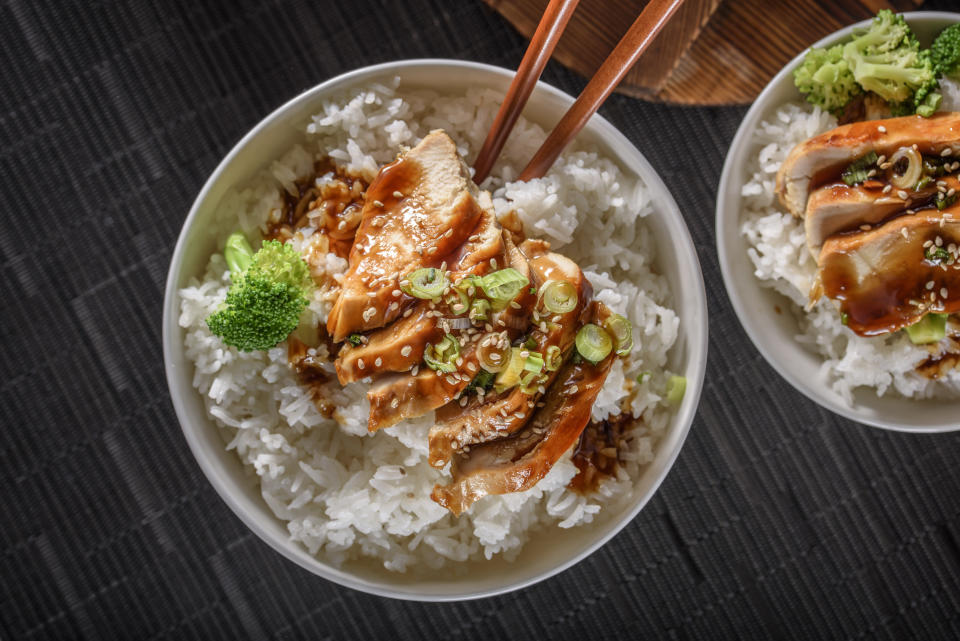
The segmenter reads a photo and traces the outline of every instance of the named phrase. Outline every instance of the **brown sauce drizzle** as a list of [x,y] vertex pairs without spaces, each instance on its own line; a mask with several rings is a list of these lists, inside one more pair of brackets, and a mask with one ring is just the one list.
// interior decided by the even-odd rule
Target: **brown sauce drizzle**
[[[294,182],[297,194],[293,194],[281,187],[283,202],[279,218],[268,222],[265,235],[267,239],[285,241],[292,237],[296,230],[305,226],[313,219],[317,219],[319,232],[328,236],[328,250],[343,258],[348,256],[353,243],[354,236],[361,219],[366,183],[362,178],[349,174],[327,158],[315,162],[313,173]],[[320,189],[316,184],[316,178],[332,172],[336,180]]]
[[295,372],[299,382],[310,390],[312,400],[319,411],[327,418],[331,418],[336,408],[335,404],[330,403],[322,393],[321,387],[330,380],[329,374],[322,369],[322,359],[309,354],[310,347],[292,335],[288,340],[288,363]]
[[605,479],[614,477],[619,463],[619,453],[624,444],[624,436],[637,425],[638,421],[627,411],[610,417],[598,423],[592,421],[583,431],[574,452],[572,460],[578,469],[578,473],[570,482],[568,486],[574,492],[584,495],[594,493]]

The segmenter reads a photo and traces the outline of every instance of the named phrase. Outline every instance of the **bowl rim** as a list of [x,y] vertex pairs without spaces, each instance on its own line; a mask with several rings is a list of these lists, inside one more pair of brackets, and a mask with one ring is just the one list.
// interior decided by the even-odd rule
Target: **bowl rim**
[[[791,361],[781,358],[772,347],[758,338],[762,333],[757,331],[758,321],[748,308],[733,272],[731,253],[740,248],[727,246],[722,231],[725,225],[734,224],[739,229],[741,209],[728,212],[724,205],[724,197],[732,187],[739,190],[740,185],[731,185],[734,166],[742,162],[745,156],[737,157],[733,152],[740,147],[749,150],[748,140],[760,118],[771,109],[770,98],[784,83],[811,47],[824,47],[846,38],[856,29],[865,28],[873,18],[868,18],[842,28],[812,43],[788,62],[765,86],[742,119],[732,140],[723,165],[715,205],[715,232],[719,263],[726,292],[740,323],[753,344],[770,366],[793,387],[809,399],[831,412],[866,425],[893,431],[912,433],[943,433],[960,429],[958,422],[913,426],[887,420],[879,416],[865,414],[861,406],[846,404],[823,394],[822,390],[794,372],[790,367]],[[941,11],[914,11],[900,13],[908,23],[947,24],[960,22],[960,13]],[[904,401],[915,402],[922,399],[900,398]],[[813,352],[808,352],[822,361],[823,357]]]
[[[675,445],[663,460],[663,468],[650,487],[619,520],[610,522],[608,531],[562,562],[530,577],[491,588],[436,595],[417,593],[415,583],[409,585],[409,590],[398,590],[398,586],[357,576],[311,555],[308,562],[293,550],[298,544],[267,529],[233,496],[237,489],[225,478],[215,472],[217,462],[206,455],[187,410],[174,381],[181,375],[174,365],[175,353],[182,350],[182,331],[177,322],[179,311],[178,277],[187,242],[199,211],[226,168],[262,130],[302,103],[321,100],[328,92],[349,89],[365,78],[422,67],[449,67],[510,78],[514,71],[498,66],[470,61],[438,58],[417,58],[382,63],[359,68],[330,78],[301,92],[274,109],[243,136],[220,161],[202,187],[181,227],[168,269],[163,306],[162,343],[167,384],[178,421],[192,453],[204,475],[227,506],[258,537],[283,556],[309,572],[345,587],[380,596],[412,601],[443,602],[479,599],[515,591],[547,579],[575,565],[604,545],[633,520],[657,491],[675,463],[695,418],[705,376],[708,345],[707,301],[702,271],[693,240],[674,198],[648,160],[633,143],[600,114],[595,114],[588,125],[608,144],[617,143],[632,153],[637,164],[628,168],[647,183],[665,193],[669,201],[658,206],[662,216],[679,220],[677,248],[686,254],[684,262],[693,269],[687,281],[695,287],[694,308],[682,324],[688,357],[686,396],[671,420]],[[572,102],[570,94],[539,80],[534,90]],[[271,518],[283,522],[270,512]]]

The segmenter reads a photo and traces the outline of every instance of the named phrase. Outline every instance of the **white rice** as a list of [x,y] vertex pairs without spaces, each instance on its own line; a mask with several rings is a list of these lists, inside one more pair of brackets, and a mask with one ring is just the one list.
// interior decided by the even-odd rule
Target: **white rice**
[[[618,413],[627,396],[631,413],[642,420],[623,456],[625,463],[617,479],[608,480],[593,497],[585,498],[565,488],[577,470],[568,457],[562,460],[529,492],[484,498],[458,519],[428,498],[433,485],[450,477],[427,463],[427,432],[432,423],[432,414],[371,435],[366,430],[368,406],[364,381],[341,388],[334,380],[325,390],[337,407],[333,421],[323,417],[288,366],[285,343],[267,352],[239,353],[210,334],[203,320],[222,303],[230,281],[222,255],[212,255],[204,275],[182,290],[180,325],[185,329],[187,355],[196,366],[194,382],[230,448],[258,478],[264,500],[288,528],[291,537],[315,555],[337,564],[363,556],[380,558],[386,568],[397,571],[502,555],[512,560],[536,528],[546,526],[572,527],[588,525],[600,509],[627,500],[643,466],[652,460],[656,442],[668,427],[671,412],[664,398],[667,355],[677,336],[678,318],[670,308],[667,281],[651,271],[654,249],[651,235],[640,220],[654,210],[642,183],[593,150],[574,147],[563,155],[546,178],[525,183],[510,183],[544,138],[544,131],[521,118],[493,174],[482,186],[493,191],[498,215],[516,208],[528,234],[543,238],[584,267],[599,299],[631,320],[636,344],[628,360],[616,363],[593,410],[595,420]],[[396,81],[392,86],[374,86],[327,103],[306,127],[305,142],[271,164],[262,180],[227,199],[217,214],[223,237],[238,226],[249,232],[260,226],[280,203],[276,189],[309,172],[314,158],[328,154],[349,170],[373,177],[379,166],[394,159],[402,146],[414,146],[428,131],[442,127],[453,137],[465,158],[473,159],[498,108],[500,95],[482,89],[451,97],[424,92],[399,92]],[[325,321],[331,302],[319,292],[309,308],[316,321]],[[344,272],[347,262],[330,254],[327,266],[330,275]],[[639,373],[652,372],[640,385],[634,382]]]
[[[780,106],[754,133],[755,156],[746,171],[751,177],[742,187],[741,232],[749,244],[748,253],[755,267],[755,274],[762,284],[775,290],[789,299],[798,324],[796,339],[811,351],[824,358],[821,374],[831,387],[852,405],[854,389],[873,388],[879,396],[889,393],[918,398],[957,396],[960,391],[960,370],[954,370],[938,380],[927,379],[915,371],[916,366],[931,357],[926,347],[912,344],[905,332],[897,332],[881,337],[860,337],[841,324],[838,309],[832,301],[823,297],[808,313],[804,309],[816,270],[816,263],[806,246],[804,223],[787,212],[775,195],[775,180],[778,169],[792,148],[801,141],[837,126],[837,120],[831,115],[805,102]],[[960,90],[955,84],[945,83],[943,108],[959,108]]]

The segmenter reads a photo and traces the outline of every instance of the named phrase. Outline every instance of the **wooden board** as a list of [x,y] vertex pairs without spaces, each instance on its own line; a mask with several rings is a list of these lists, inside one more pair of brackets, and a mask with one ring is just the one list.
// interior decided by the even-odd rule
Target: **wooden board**
[[[636,97],[682,104],[717,105],[750,103],[776,72],[794,56],[815,41],[842,27],[871,16],[883,8],[905,11],[917,8],[924,0],[687,0],[620,85],[619,91]],[[645,5],[647,0],[582,0],[554,52],[554,59],[587,78],[593,74]],[[483,0],[529,38],[549,0]]]

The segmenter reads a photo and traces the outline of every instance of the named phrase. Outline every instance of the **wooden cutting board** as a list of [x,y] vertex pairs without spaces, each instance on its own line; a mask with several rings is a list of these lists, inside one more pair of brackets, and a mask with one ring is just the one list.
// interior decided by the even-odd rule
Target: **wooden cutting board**
[[[923,0],[686,0],[669,23],[624,79],[618,90],[629,95],[646,99],[693,105],[721,105],[749,103],[784,64],[815,41],[846,25],[873,16],[880,8],[906,12],[920,6]],[[645,5],[648,0],[581,0],[554,53],[554,59],[587,78],[593,74]],[[549,0],[483,0],[529,38]]]

